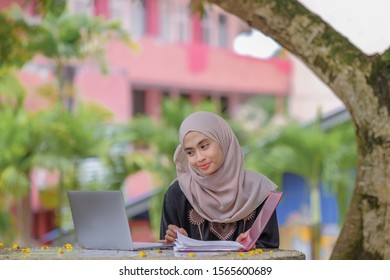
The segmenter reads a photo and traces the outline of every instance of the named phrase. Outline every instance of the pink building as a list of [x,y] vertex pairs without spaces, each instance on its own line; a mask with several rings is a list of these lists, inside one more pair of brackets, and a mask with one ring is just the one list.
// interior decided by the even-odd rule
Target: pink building
[[[223,108],[233,117],[238,107],[250,97],[256,95],[273,96],[278,99],[288,97],[290,90],[291,69],[289,60],[279,57],[264,60],[236,55],[233,50],[233,40],[240,33],[248,30],[247,25],[237,18],[226,13],[217,6],[208,7],[206,17],[189,16],[188,0],[69,0],[69,9],[73,12],[81,11],[104,17],[108,20],[115,19],[120,20],[124,29],[128,30],[132,36],[140,45],[141,51],[137,53],[130,50],[123,44],[115,42],[109,45],[107,52],[110,72],[106,75],[101,74],[97,66],[85,64],[75,66],[74,81],[79,92],[77,98],[97,102],[114,113],[114,122],[125,122],[138,113],[142,113],[158,117],[159,113],[159,105],[163,96],[186,97],[195,102],[205,98],[210,98],[221,102]],[[25,67],[23,79],[36,85],[50,78],[50,72],[44,73],[48,62],[36,60]]]
[[[265,94],[281,97],[288,96],[290,81],[290,65],[287,60],[277,59],[264,61],[235,55],[232,48],[234,37],[247,29],[246,25],[237,18],[227,14],[217,7],[208,8],[207,16],[202,19],[198,16],[190,17],[188,10],[188,0],[139,0],[135,1],[96,1],[95,12],[106,17],[120,19],[123,25],[141,44],[141,52],[137,54],[133,53],[120,44],[112,44],[107,52],[111,67],[110,76],[97,80],[98,71],[80,71],[78,82],[85,98],[96,100],[96,96],[110,96],[111,103],[102,98],[102,102],[116,112],[116,121],[125,121],[136,113],[144,113],[155,116],[159,116],[159,105],[163,96],[184,96],[195,102],[203,98],[211,98],[221,101],[227,110],[233,117],[238,105],[252,95]],[[75,7],[81,1],[72,1]],[[114,100],[112,94],[118,95]],[[95,83],[89,83],[93,79]]]

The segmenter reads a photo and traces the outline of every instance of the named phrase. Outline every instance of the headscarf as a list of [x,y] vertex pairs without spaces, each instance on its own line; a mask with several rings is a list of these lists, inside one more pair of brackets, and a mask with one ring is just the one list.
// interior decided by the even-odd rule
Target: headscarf
[[[174,161],[176,165],[177,177],[180,187],[186,197],[195,210],[205,219],[209,221],[223,223],[234,222],[245,218],[263,202],[269,193],[278,187],[264,175],[244,169],[243,162],[244,156],[236,136],[229,125],[222,117],[210,112],[195,112],[187,117],[182,123],[179,130],[179,137],[180,143],[176,149],[174,156]],[[189,163],[186,155],[184,151],[184,138],[186,134],[193,131],[201,133],[218,143],[223,153],[223,162],[220,168],[212,174],[208,175],[204,175],[197,172]]]

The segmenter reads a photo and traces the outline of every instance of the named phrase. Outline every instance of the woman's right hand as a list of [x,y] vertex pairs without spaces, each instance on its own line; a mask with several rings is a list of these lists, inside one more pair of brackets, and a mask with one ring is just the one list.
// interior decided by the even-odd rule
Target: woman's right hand
[[167,230],[166,229],[165,239],[167,243],[173,243],[177,237],[177,233],[176,232],[178,231],[183,234],[183,235],[188,236],[187,232],[182,228],[180,228],[175,225],[169,224]]

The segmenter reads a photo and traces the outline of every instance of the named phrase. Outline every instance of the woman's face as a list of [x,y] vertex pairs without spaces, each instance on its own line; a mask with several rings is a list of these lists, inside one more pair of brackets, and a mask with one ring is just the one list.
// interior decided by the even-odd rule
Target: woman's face
[[200,173],[204,175],[208,175],[212,174],[218,170],[221,166],[223,162],[223,154],[220,146],[214,141],[205,135],[201,133],[197,132],[190,132],[185,135],[184,140],[184,150],[186,154],[188,160],[192,167]]

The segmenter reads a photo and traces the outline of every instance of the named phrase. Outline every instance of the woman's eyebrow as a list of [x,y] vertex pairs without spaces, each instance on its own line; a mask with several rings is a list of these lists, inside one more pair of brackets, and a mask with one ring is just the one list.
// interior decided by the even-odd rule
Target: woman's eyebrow
[[[196,146],[198,146],[202,144],[204,142],[210,140],[207,138],[203,138],[205,139],[200,140]],[[193,149],[193,147],[185,147],[184,149],[185,151]]]

